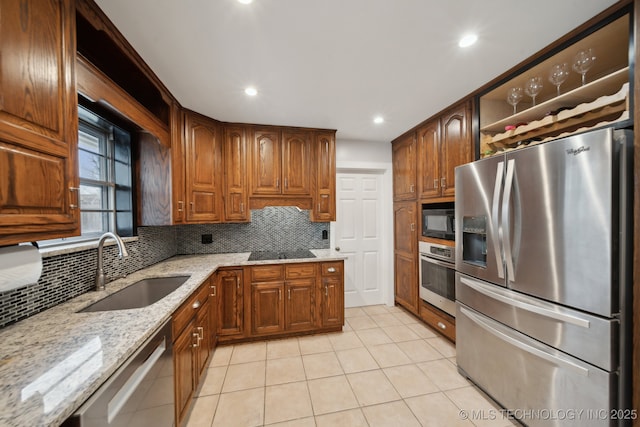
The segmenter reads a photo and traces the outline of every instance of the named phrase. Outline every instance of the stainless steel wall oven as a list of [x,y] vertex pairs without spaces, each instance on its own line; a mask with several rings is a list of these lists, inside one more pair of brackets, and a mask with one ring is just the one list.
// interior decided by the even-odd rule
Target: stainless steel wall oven
[[420,289],[419,294],[421,299],[433,305],[451,315],[455,317],[455,247],[421,241],[419,242],[420,262],[419,274],[420,276]]

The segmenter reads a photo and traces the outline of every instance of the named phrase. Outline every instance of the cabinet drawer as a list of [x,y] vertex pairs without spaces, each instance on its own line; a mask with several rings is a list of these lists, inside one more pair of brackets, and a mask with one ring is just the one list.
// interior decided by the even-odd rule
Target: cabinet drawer
[[342,274],[343,262],[339,261],[335,262],[328,262],[322,263],[322,276],[341,276]]
[[455,342],[455,320],[454,318],[422,301],[420,303],[420,317],[428,324],[453,342]]
[[209,281],[207,280],[175,311],[172,317],[172,329],[174,340],[177,338],[180,333],[194,317],[197,312],[199,307],[202,307],[208,300]]
[[303,264],[289,264],[285,265],[285,275],[286,279],[305,278],[312,277],[316,277],[316,267],[315,263],[307,263]]
[[268,265],[264,266],[253,266],[251,269],[251,282],[282,280],[284,277],[284,269],[282,265]]

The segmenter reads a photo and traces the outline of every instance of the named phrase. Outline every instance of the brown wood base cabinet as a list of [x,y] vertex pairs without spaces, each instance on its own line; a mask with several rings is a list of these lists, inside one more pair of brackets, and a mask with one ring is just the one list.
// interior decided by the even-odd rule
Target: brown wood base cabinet
[[175,425],[180,426],[185,421],[193,395],[198,386],[212,350],[211,333],[209,329],[210,321],[210,304],[209,299],[210,285],[209,278],[172,316],[174,378],[175,406]]
[[307,333],[337,331],[341,330],[344,323],[344,303],[343,260],[329,262],[291,263],[247,266],[243,268],[223,269],[218,272],[216,281],[219,301],[218,343],[237,342]]
[[447,338],[453,342],[455,342],[455,318],[452,316],[421,300],[420,303],[420,316],[425,322]]

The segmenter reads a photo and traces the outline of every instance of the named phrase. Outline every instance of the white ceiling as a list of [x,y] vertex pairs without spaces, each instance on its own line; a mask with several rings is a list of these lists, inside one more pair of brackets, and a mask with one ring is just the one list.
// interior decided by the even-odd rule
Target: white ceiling
[[[337,138],[373,142],[388,142],[428,117],[473,91],[613,4],[614,0],[258,0],[245,6],[234,0],[96,0],[100,6],[183,106],[222,121],[314,127],[338,129]],[[457,46],[458,39],[467,32],[476,32],[480,38],[474,46],[463,50]],[[250,84],[260,91],[255,98],[247,97],[243,91]],[[383,115],[386,121],[379,126],[372,122],[375,115]]]

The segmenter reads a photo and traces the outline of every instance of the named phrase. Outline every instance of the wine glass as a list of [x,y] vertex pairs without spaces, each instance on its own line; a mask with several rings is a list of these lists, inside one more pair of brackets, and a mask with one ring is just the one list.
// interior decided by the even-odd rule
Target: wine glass
[[560,88],[561,84],[565,82],[569,76],[570,73],[568,63],[563,63],[559,64],[554,64],[549,73],[549,80],[552,84],[556,86],[557,90],[557,96],[561,95],[560,94]]
[[523,97],[523,89],[520,87],[513,87],[508,90],[507,97],[507,102],[511,105],[513,106],[513,114],[516,114],[516,106],[520,101]]
[[574,57],[573,66],[573,70],[582,75],[582,85],[585,85],[585,77],[588,70],[593,66],[596,59],[593,49],[589,48],[578,52]]
[[537,77],[532,77],[528,79],[526,83],[524,88],[525,92],[528,96],[532,97],[532,106],[535,106],[535,99],[537,95],[541,92],[543,87],[542,78],[535,76]]

